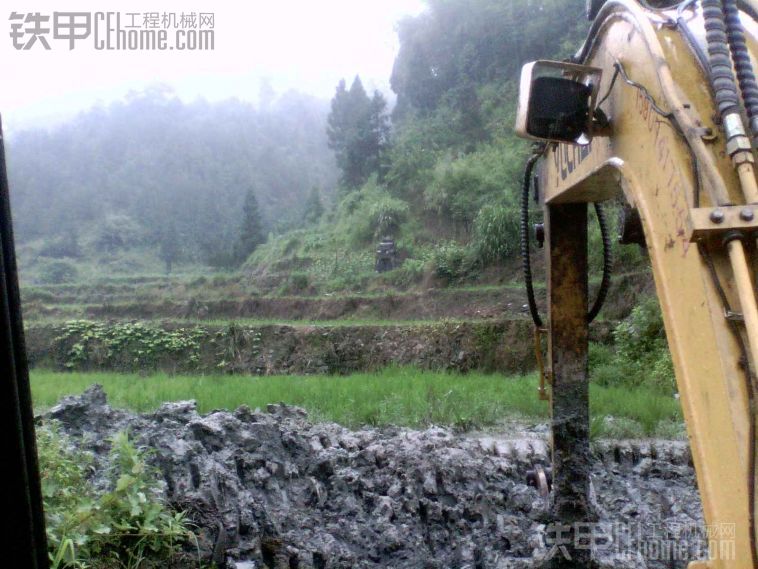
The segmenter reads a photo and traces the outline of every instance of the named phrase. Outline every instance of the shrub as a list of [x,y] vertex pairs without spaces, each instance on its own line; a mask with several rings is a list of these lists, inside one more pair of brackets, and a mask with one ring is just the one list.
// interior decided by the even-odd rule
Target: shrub
[[445,216],[467,227],[472,223],[479,209],[482,196],[496,194],[498,190],[497,185],[493,184],[482,165],[476,161],[475,157],[466,157],[455,160],[440,161],[436,168],[433,182],[426,188],[424,196],[429,206],[440,214]]
[[181,545],[192,537],[183,514],[169,511],[162,497],[163,490],[158,472],[147,465],[144,453],[135,448],[125,433],[118,434],[112,438],[112,449],[108,459],[109,488],[104,491],[97,491],[87,476],[93,465],[93,457],[75,445],[53,424],[44,424],[37,428],[37,436],[49,551],[52,568],[121,567],[128,569],[143,567],[145,560],[156,564],[169,561],[180,553]]
[[309,285],[309,278],[308,274],[301,272],[295,272],[290,274],[289,278],[289,282],[288,291],[292,293],[301,293],[307,289]]
[[124,249],[134,247],[143,243],[145,239],[144,231],[136,221],[128,215],[118,214],[106,215],[104,220],[96,227],[93,242],[95,249],[101,252],[112,252],[119,249]]
[[68,257],[73,258],[77,258],[81,256],[81,251],[76,233],[70,232],[45,242],[39,252],[40,256],[54,258],[58,259]]
[[397,237],[401,226],[407,219],[409,208],[408,203],[398,198],[392,196],[372,179],[363,186],[359,191],[348,194],[339,205],[339,223],[338,233],[345,236],[350,244],[357,247],[365,245],[386,235]]
[[69,283],[75,281],[78,276],[78,271],[75,265],[67,261],[59,260],[57,261],[52,261],[42,264],[38,276],[38,280],[40,284],[60,284]]
[[516,208],[502,205],[492,206],[487,205],[481,209],[476,219],[474,228],[475,236],[475,244],[479,260],[485,265],[489,265],[503,262],[512,257],[519,248],[520,241],[519,228],[519,214]]
[[379,276],[379,280],[385,284],[403,289],[408,288],[413,285],[419,283],[423,278],[426,266],[426,262],[420,259],[406,259],[401,266],[391,271],[384,273]]
[[432,257],[432,261],[435,273],[437,277],[449,283],[457,281],[464,277],[473,269],[475,264],[469,250],[456,242],[451,241],[442,244],[435,250]]
[[656,298],[648,298],[635,307],[629,317],[618,324],[614,330],[615,352],[606,347],[590,346],[590,365],[593,382],[602,385],[625,385],[631,387],[643,385],[669,393],[676,390],[675,376],[666,338],[662,317]]
[[479,146],[476,151],[465,155],[451,156],[439,160],[434,170],[433,181],[424,189],[424,196],[429,208],[458,224],[468,232],[482,207],[494,203],[518,203],[518,192],[523,164],[523,146],[506,139],[492,143]]
[[59,335],[53,339],[59,353],[58,358],[63,369],[70,370],[100,366],[107,362],[110,366],[117,362],[130,369],[137,368],[141,370],[155,369],[161,357],[168,356],[182,360],[188,364],[193,365],[198,364],[200,351],[200,340],[206,332],[202,327],[167,329],[138,322],[122,322],[112,323],[72,320],[67,321],[57,328]]

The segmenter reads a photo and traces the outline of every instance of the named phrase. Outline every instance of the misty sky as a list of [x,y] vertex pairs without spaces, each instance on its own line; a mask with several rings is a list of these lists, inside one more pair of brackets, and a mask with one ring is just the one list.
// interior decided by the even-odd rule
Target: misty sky
[[[358,72],[367,87],[389,91],[389,77],[397,47],[395,23],[404,16],[417,14],[423,10],[423,0],[255,0],[244,2],[237,0],[122,0],[106,2],[99,0],[35,0],[23,4],[23,8],[7,5],[2,13],[3,29],[0,45],[0,71],[1,75],[0,106],[6,131],[52,122],[97,103],[120,98],[130,91],[158,83],[169,84],[183,99],[192,100],[201,96],[211,100],[235,97],[256,101],[261,81],[266,77],[277,92],[295,89],[330,99],[339,78],[350,79]],[[121,12],[124,26],[127,12],[215,13],[215,49],[211,51],[97,51],[92,38],[77,41],[75,49],[69,50],[69,42],[47,35],[51,49],[46,51],[39,42],[28,50],[15,50],[12,43],[10,13],[14,9],[18,12],[87,12],[106,11]]]

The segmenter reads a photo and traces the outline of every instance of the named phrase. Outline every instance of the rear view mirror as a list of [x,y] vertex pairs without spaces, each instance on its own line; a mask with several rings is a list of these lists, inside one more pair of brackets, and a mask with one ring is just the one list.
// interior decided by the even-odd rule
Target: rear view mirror
[[588,144],[592,137],[593,117],[602,70],[598,68],[553,61],[537,61],[525,65],[522,69],[516,125],[516,133],[522,137],[536,140],[577,144]]

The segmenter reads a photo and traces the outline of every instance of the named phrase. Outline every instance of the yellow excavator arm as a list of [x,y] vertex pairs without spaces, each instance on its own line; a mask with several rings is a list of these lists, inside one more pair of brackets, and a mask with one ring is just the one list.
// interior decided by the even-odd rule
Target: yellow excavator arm
[[[517,129],[521,135],[540,141],[526,181],[534,183],[544,209],[548,282],[548,312],[544,330],[548,335],[547,379],[553,411],[554,508],[557,517],[572,522],[591,515],[585,495],[590,483],[581,462],[586,460],[587,344],[586,210],[589,202],[601,202],[622,196],[638,212],[651,262],[674,366],[707,526],[733,532],[733,540],[712,542],[709,560],[692,563],[691,567],[756,569],[756,366],[758,362],[758,316],[755,281],[758,207],[752,123],[750,72],[758,54],[758,9],[750,2],[712,0],[683,2],[661,9],[633,0],[608,0],[597,12],[587,42],[572,63],[538,62],[524,68]],[[741,28],[733,30],[736,8]]]

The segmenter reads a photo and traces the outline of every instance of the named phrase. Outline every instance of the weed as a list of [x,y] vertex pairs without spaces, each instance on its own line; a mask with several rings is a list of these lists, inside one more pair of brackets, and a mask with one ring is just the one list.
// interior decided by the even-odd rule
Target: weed
[[82,320],[67,321],[58,328],[58,336],[53,340],[64,352],[63,367],[67,369],[75,369],[86,363],[92,363],[97,365],[98,361],[116,358],[127,361],[130,365],[139,369],[149,369],[155,367],[159,358],[164,355],[185,355],[190,363],[198,362],[200,345],[199,341],[206,333],[205,329],[197,327],[168,330],[139,322],[107,323]]
[[93,466],[93,457],[80,449],[63,435],[55,423],[47,423],[37,428],[37,437],[49,552],[52,568],[118,567],[124,569],[143,567],[145,562],[155,563],[169,561],[180,554],[182,544],[193,538],[183,513],[171,512],[163,501],[159,474],[146,463],[144,453],[136,448],[125,433],[114,435],[108,462],[110,486],[106,491],[97,491],[86,476]]

